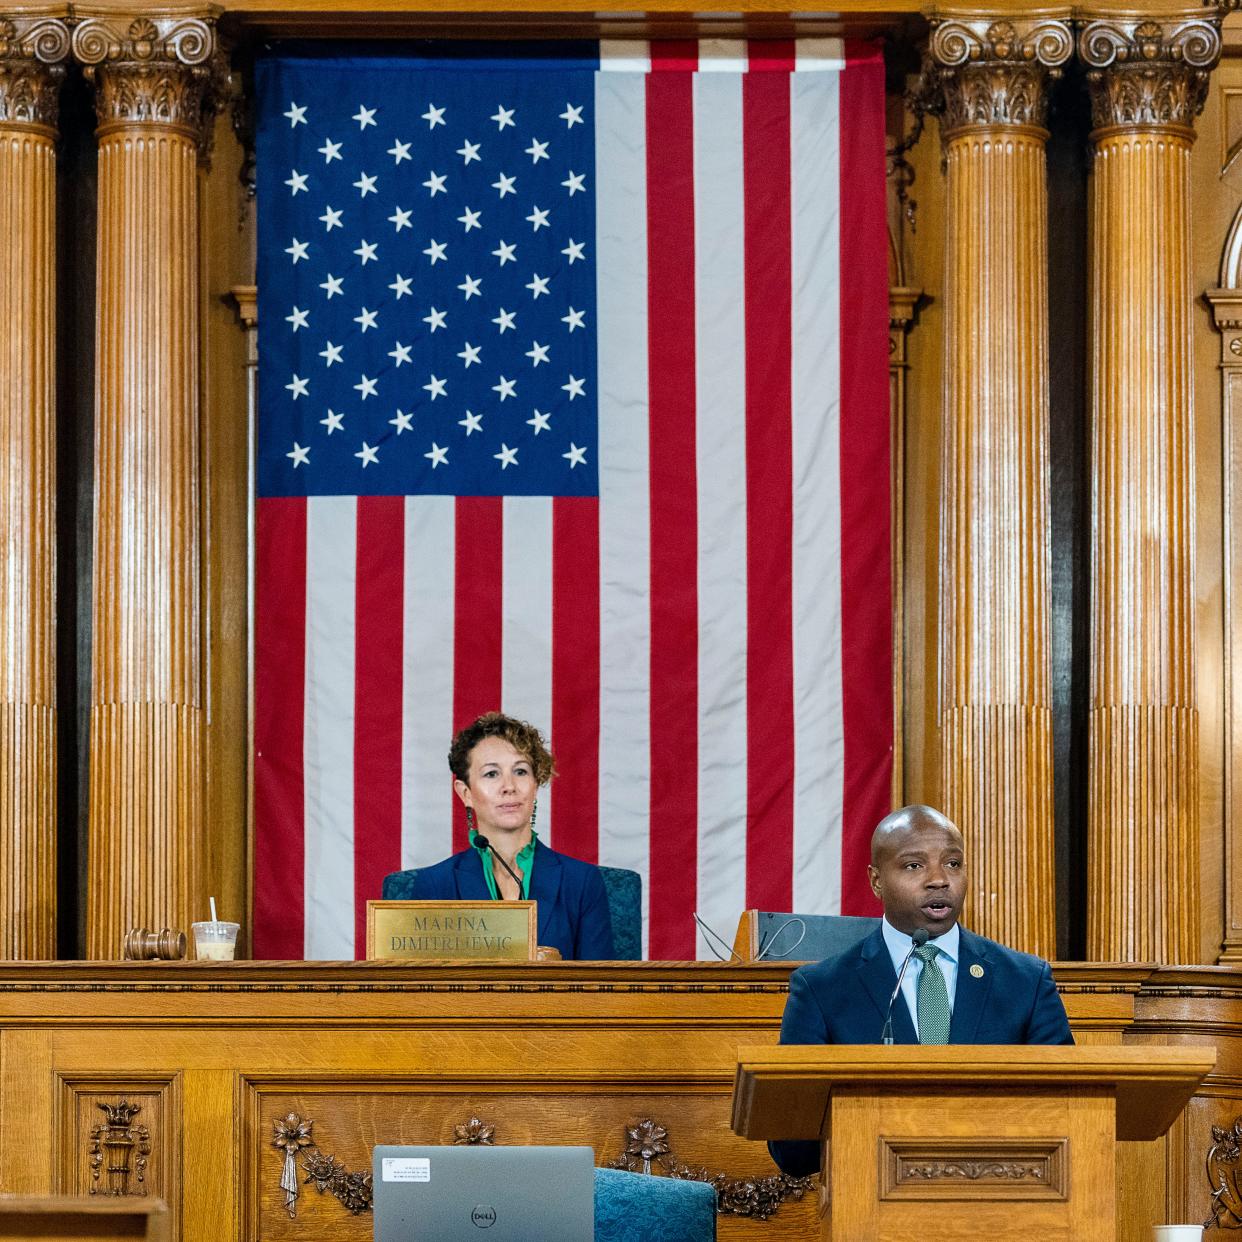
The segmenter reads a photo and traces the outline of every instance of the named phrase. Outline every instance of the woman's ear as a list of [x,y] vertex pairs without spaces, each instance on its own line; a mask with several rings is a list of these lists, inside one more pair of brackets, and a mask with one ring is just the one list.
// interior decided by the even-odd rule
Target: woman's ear
[[465,807],[473,807],[472,798],[468,784],[464,781],[455,778],[453,783],[455,792]]

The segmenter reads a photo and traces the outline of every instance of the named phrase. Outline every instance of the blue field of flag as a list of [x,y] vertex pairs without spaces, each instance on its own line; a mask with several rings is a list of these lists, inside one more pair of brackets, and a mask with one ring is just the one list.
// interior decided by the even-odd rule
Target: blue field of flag
[[460,54],[444,59],[272,57],[258,65],[259,342],[259,495],[594,495],[598,490],[594,98],[594,68],[581,58],[482,61]]

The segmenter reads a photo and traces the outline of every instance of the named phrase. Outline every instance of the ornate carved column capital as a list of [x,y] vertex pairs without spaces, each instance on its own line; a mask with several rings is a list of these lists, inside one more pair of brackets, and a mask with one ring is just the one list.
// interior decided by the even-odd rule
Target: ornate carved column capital
[[1058,76],[1074,50],[1069,8],[1037,11],[1021,17],[938,9],[932,16],[928,57],[939,84],[937,108],[941,115],[941,133],[946,139],[963,130],[1010,125],[1044,130],[1047,110],[1047,82]]
[[64,14],[54,15],[45,10],[37,14],[14,12],[0,14],[0,124],[28,125],[55,132],[57,123],[59,90],[65,71],[64,63],[70,51],[70,32]]
[[213,114],[220,98],[226,70],[216,30],[217,9],[209,6],[183,10],[163,9],[146,14],[118,13],[113,10],[75,10],[83,17],[72,33],[73,54],[83,65],[86,76],[96,84],[99,131],[133,125],[169,126],[189,134],[205,152]]
[[1178,129],[1193,134],[1193,122],[1205,103],[1210,73],[1221,56],[1222,45],[1219,16],[1198,8],[1143,16],[1132,13],[1101,14],[1084,13],[1078,20],[1078,51],[1087,73],[1096,131],[1119,127]]

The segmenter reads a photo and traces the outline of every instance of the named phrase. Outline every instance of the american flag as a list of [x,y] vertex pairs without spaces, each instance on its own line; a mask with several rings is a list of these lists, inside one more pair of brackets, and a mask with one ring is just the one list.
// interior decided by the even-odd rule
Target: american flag
[[643,874],[647,955],[656,958],[707,956],[690,914],[730,935],[743,908],[870,912],[863,869],[870,827],[888,809],[892,743],[887,305],[882,62],[874,48],[818,41],[442,46],[403,56],[281,50],[258,65],[259,307],[260,336],[255,659],[255,954],[266,957],[345,959],[363,953],[365,905],[389,870],[433,863],[466,843],[444,756],[454,729],[494,707],[535,722],[549,735],[561,773],[539,797],[539,836],[564,853]]

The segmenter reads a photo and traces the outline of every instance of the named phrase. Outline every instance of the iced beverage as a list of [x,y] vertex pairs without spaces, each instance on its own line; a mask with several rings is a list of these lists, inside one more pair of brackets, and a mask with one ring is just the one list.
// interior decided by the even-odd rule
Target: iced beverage
[[196,958],[200,960],[227,961],[234,959],[239,924],[234,922],[216,921],[193,922],[192,927]]

